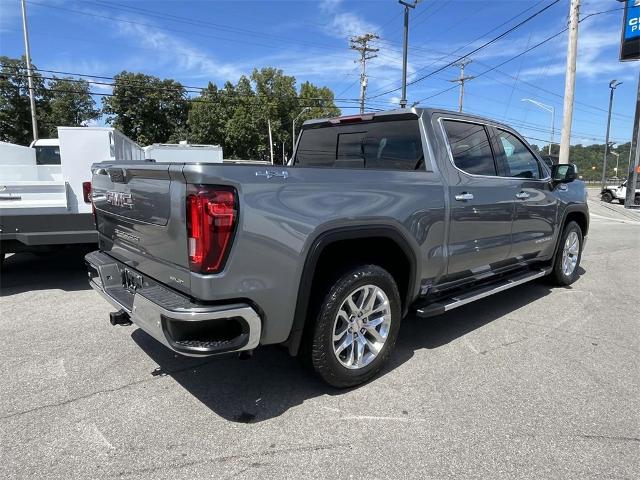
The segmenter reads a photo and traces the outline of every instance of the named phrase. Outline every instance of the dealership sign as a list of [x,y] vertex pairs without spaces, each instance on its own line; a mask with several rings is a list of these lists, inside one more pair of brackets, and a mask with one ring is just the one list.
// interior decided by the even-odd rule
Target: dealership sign
[[622,33],[622,40],[620,58],[621,61],[636,60],[640,60],[640,0],[626,0],[625,5],[624,21]]

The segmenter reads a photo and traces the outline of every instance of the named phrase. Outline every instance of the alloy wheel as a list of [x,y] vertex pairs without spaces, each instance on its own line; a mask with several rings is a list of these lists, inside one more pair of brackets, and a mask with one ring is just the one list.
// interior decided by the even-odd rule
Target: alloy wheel
[[333,332],[333,345],[334,355],[343,366],[349,369],[360,369],[370,364],[380,353],[387,339],[391,323],[391,310],[388,297],[380,287],[373,285],[365,285],[354,290],[346,296],[339,309],[334,321]]

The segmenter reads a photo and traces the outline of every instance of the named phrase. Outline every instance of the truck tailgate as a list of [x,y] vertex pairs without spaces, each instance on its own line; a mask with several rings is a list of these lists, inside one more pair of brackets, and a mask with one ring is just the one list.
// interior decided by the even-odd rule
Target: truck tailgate
[[100,249],[133,268],[161,282],[188,293],[190,285],[187,234],[185,226],[185,215],[186,187],[181,164],[132,163],[117,162],[108,164],[98,164],[93,167],[92,191],[99,237]]

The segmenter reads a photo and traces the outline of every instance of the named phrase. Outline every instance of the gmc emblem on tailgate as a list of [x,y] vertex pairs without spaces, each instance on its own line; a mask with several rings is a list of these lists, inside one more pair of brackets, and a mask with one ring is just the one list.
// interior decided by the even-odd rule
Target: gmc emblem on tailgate
[[132,209],[133,205],[132,195],[127,193],[112,191],[106,191],[106,202],[114,206],[127,208]]

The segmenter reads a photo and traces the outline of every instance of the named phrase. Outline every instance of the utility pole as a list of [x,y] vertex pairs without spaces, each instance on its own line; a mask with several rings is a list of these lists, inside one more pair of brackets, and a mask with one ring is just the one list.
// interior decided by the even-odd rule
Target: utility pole
[[609,85],[610,90],[610,94],[607,125],[605,141],[605,149],[603,163],[602,182],[602,189],[604,189],[606,182],[606,176],[607,164],[609,149],[609,141],[611,118],[613,101],[615,89],[623,83],[616,80],[612,80]]
[[274,162],[274,155],[273,146],[272,133],[270,119],[268,119],[268,133],[269,139],[270,153],[270,157],[271,163],[273,166]]
[[33,135],[33,141],[38,140],[38,129],[36,113],[35,94],[33,82],[33,71],[31,63],[30,48],[28,30],[25,0],[21,0],[22,19],[25,48],[25,55],[27,67],[29,95]]
[[625,204],[625,209],[638,208],[635,204],[635,187],[640,174],[640,73],[638,79],[638,87],[633,135],[631,146],[631,152],[633,152],[634,158],[633,162],[630,161],[628,175]]
[[363,114],[365,109],[365,99],[367,83],[366,68],[366,61],[378,57],[374,53],[379,51],[379,49],[370,47],[369,44],[371,41],[379,39],[378,35],[370,33],[366,33],[366,34],[350,38],[350,48],[359,52],[360,52],[360,113]]
[[404,23],[403,46],[403,55],[402,78],[402,96],[400,102],[400,108],[406,108],[407,102],[406,88],[407,86],[407,70],[408,48],[409,13],[409,8],[414,9],[420,0],[415,0],[411,3],[401,0],[399,0],[399,3],[404,6]]
[[570,11],[570,16],[569,37],[567,59],[563,113],[563,123],[559,159],[560,164],[569,164],[570,142],[572,124],[575,89],[576,64],[578,33],[580,0],[571,0]]
[[455,65],[460,67],[460,75],[458,79],[448,80],[454,83],[459,83],[460,87],[458,112],[463,112],[464,89],[464,85],[466,81],[476,78],[473,76],[466,76],[465,78],[464,72],[466,65],[471,64],[472,60],[465,58],[459,63]]

